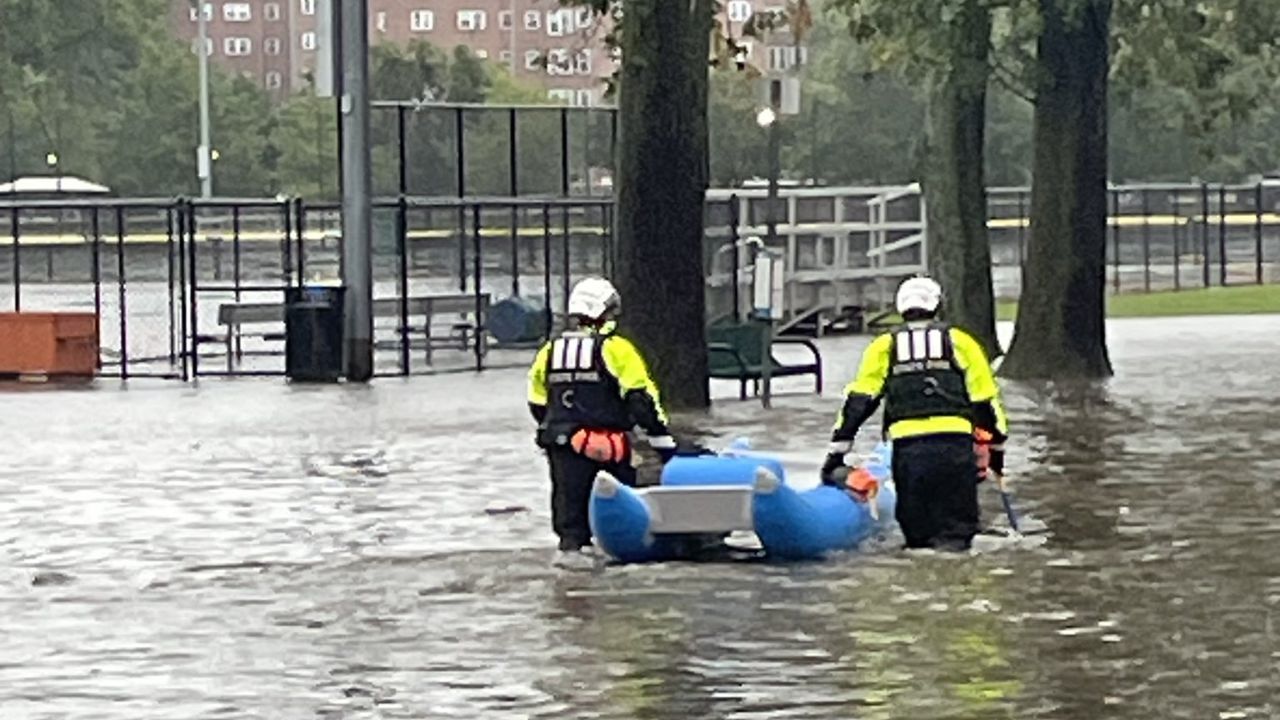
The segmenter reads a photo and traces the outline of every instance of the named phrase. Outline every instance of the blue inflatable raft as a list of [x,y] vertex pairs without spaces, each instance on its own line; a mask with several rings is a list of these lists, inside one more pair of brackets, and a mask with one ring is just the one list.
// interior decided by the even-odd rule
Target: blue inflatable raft
[[736,445],[718,455],[674,458],[664,466],[659,486],[633,489],[602,472],[594,483],[588,516],[597,544],[616,560],[627,563],[680,559],[739,530],[755,532],[766,557],[792,560],[817,558],[831,551],[852,549],[892,522],[896,497],[890,475],[890,447],[882,443],[863,465],[881,484],[875,501],[876,513],[843,490],[823,485],[800,491],[785,481],[785,469],[776,458],[745,451]]

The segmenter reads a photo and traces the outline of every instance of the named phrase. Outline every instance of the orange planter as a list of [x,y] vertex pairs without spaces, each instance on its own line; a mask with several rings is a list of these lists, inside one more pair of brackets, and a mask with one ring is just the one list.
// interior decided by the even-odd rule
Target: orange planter
[[56,312],[0,312],[0,375],[34,374],[69,377],[93,377],[99,366],[99,342],[97,317],[92,313]]

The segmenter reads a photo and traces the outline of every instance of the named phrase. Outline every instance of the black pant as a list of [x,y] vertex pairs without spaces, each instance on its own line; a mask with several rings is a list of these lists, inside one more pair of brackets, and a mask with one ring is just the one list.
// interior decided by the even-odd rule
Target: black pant
[[564,446],[554,446],[547,449],[552,485],[552,497],[551,501],[553,529],[560,539],[559,546],[560,550],[574,550],[590,544],[592,537],[588,515],[591,491],[597,472],[604,470],[626,485],[634,487],[636,483],[636,469],[631,465],[629,453],[620,463],[598,463]]
[[972,436],[956,434],[940,434],[898,440],[893,443],[892,467],[897,496],[895,516],[910,548],[934,548],[950,550],[967,550],[979,529],[978,470]]

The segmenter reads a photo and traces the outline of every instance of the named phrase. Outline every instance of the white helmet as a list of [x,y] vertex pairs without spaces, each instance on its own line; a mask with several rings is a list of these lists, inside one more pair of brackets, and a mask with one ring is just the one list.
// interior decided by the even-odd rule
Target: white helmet
[[941,286],[935,281],[928,277],[913,277],[902,282],[897,291],[896,298],[896,307],[899,314],[904,314],[910,310],[919,310],[930,313],[936,312],[940,304],[942,292]]
[[574,287],[569,297],[568,304],[568,313],[597,321],[603,318],[607,313],[616,312],[620,309],[620,295],[612,283],[605,279],[598,277],[588,277],[578,282]]

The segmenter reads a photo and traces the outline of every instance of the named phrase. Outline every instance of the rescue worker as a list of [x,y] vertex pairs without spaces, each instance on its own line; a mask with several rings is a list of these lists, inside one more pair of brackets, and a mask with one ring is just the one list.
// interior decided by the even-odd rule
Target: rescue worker
[[991,366],[980,344],[970,334],[937,319],[943,289],[928,276],[905,279],[896,292],[896,306],[905,324],[875,338],[864,352],[856,378],[848,385],[821,474],[824,483],[838,484],[839,471],[861,425],[884,403],[884,434],[892,443],[892,472],[897,492],[896,517],[908,547],[966,551],[979,530],[978,484],[984,479],[975,451],[975,434],[981,430],[990,434],[989,469],[1002,474],[1008,425]]
[[545,344],[538,352],[528,374],[528,402],[531,413],[538,423],[537,444],[547,452],[552,484],[552,523],[559,540],[558,564],[572,566],[596,560],[588,518],[590,493],[597,473],[603,469],[629,487],[636,484],[629,433],[636,425],[643,429],[650,444],[664,463],[676,454],[677,446],[667,427],[668,420],[656,386],[640,353],[630,341],[617,333],[616,320],[620,312],[620,297],[614,286],[604,278],[590,277],[575,284],[568,301],[568,313],[578,326]]

